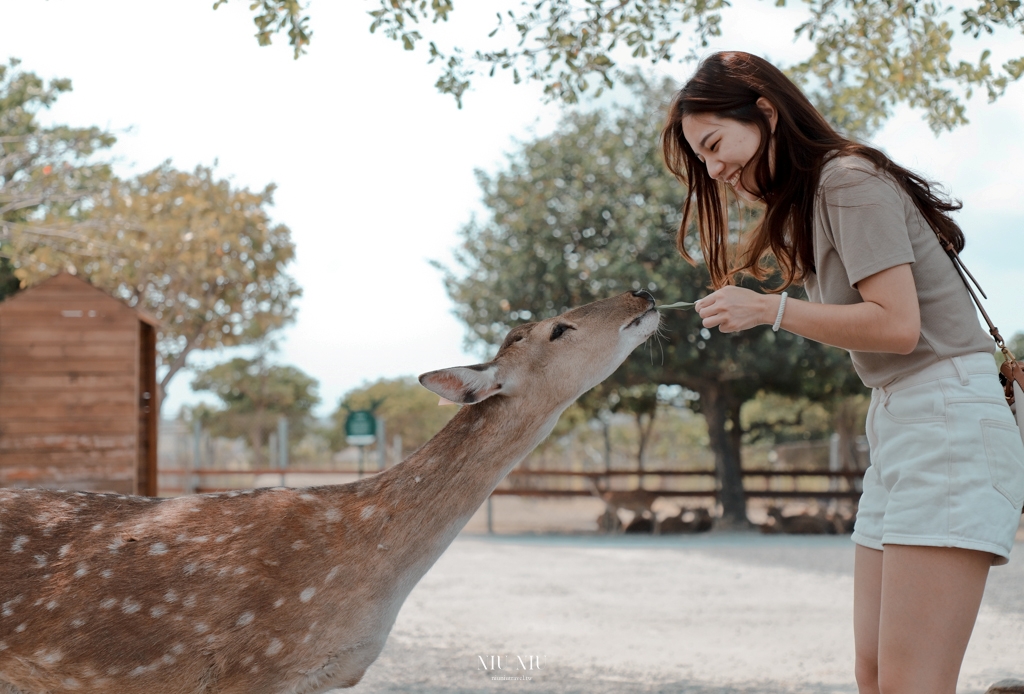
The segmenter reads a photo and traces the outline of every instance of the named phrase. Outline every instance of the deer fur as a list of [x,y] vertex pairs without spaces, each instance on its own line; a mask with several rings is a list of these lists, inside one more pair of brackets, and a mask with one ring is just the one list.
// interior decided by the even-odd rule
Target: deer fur
[[659,319],[652,296],[638,291],[591,304],[554,318],[513,328],[492,362],[425,373],[420,382],[445,399],[466,405],[437,436],[396,467],[352,484],[294,489],[276,488],[159,499],[108,494],[0,489],[0,694],[82,693],[243,694],[306,694],[355,685],[378,655],[408,594],[506,474],[548,435],[564,408],[612,373],[631,352],[657,330]]

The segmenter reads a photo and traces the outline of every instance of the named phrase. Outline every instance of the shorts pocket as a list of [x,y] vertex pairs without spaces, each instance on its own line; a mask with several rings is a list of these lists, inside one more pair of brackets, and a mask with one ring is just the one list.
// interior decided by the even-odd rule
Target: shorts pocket
[[1011,502],[1019,510],[1024,502],[1024,460],[1021,455],[1021,444],[1020,433],[1015,425],[995,420],[980,420],[989,470],[993,486]]
[[879,404],[879,408],[887,418],[897,423],[906,424],[933,422],[944,422],[946,418],[946,409],[944,392],[938,382],[929,382],[900,390],[883,394]]

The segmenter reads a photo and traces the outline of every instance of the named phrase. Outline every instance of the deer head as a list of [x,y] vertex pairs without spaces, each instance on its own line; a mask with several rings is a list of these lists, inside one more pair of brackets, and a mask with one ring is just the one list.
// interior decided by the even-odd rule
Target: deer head
[[549,319],[517,326],[508,333],[496,356],[490,362],[429,372],[420,376],[420,383],[446,400],[458,404],[471,405],[495,396],[511,399],[537,411],[561,411],[581,395],[608,377],[632,351],[656,331],[660,320],[653,297],[645,291],[635,291],[589,304]]

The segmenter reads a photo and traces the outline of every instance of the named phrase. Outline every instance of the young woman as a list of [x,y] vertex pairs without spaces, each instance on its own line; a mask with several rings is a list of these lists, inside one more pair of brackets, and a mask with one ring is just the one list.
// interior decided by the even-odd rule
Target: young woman
[[[666,166],[689,188],[676,245],[691,263],[683,243],[694,212],[702,252],[716,290],[695,304],[705,327],[731,332],[765,324],[850,351],[855,368],[873,394],[866,424],[871,454],[853,538],[856,546],[854,604],[857,683],[861,694],[954,694],[962,660],[975,622],[990,565],[1007,563],[1024,502],[1024,447],[996,376],[993,342],[981,328],[972,301],[936,234],[962,249],[964,235],[948,214],[960,207],[942,198],[928,181],[894,163],[879,150],[851,141],[837,133],[783,73],[761,58],[737,51],[708,56],[673,100],[662,138]],[[764,205],[764,217],[738,250],[732,249],[724,198],[729,190],[744,200]],[[785,285],[804,284],[810,302],[787,298],[787,292],[762,294],[731,285],[739,271],[764,279],[773,260]]]

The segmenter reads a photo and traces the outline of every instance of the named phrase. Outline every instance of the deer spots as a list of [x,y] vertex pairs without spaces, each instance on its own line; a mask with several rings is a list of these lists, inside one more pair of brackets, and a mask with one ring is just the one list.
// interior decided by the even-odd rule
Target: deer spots
[[278,638],[273,638],[268,646],[265,652],[267,656],[272,656],[278,654],[283,648],[283,643]]
[[162,555],[167,553],[168,549],[164,543],[160,542],[156,542],[150,547],[149,552],[150,555]]
[[69,552],[71,548],[71,544],[65,544],[59,549],[58,554],[58,558],[65,558]]
[[76,617],[70,621],[71,627],[76,628],[80,628],[86,624],[87,620],[81,617]]
[[100,574],[102,578],[107,579],[108,579],[112,577],[112,570],[108,569],[104,569]]
[[74,571],[73,577],[80,578],[88,573],[88,569],[87,565],[83,564],[79,564],[75,572]]
[[115,606],[118,601],[114,598],[105,598],[99,605],[100,608],[106,610],[111,608]]
[[58,649],[38,649],[34,655],[43,665],[52,665],[61,661],[65,655]]
[[124,545],[124,540],[120,537],[115,537],[108,545],[108,549],[110,552],[115,554],[119,552],[120,547]]
[[337,575],[340,570],[341,566],[335,566],[328,572],[324,580],[324,584],[331,582]]
[[4,602],[0,608],[0,615],[7,618],[13,614],[13,608],[24,600],[24,595],[19,595]]
[[299,596],[300,601],[304,603],[308,602],[312,599],[316,592],[316,589],[312,587],[308,587],[302,591]]
[[45,568],[48,563],[47,557],[44,555],[34,555],[33,558],[36,564],[37,568]]
[[218,543],[222,543],[229,537],[226,535],[220,535],[215,538],[215,542]]
[[414,481],[415,483],[419,483],[421,481],[421,477],[417,475],[417,476],[414,477]]
[[27,623],[21,623],[14,629],[15,633],[22,633],[26,630],[27,626]]
[[194,627],[195,631],[200,634],[205,633],[209,628],[207,624],[203,622],[197,622]]
[[103,529],[104,526],[103,523],[97,523],[91,527],[90,530],[92,532],[97,532]]
[[7,644],[3,641],[0,641],[0,653],[8,648]]
[[58,606],[58,602],[55,600],[51,600],[46,603],[45,607],[48,611],[52,611],[53,610]]
[[360,519],[365,520],[369,519],[374,513],[375,509],[375,505],[371,504],[363,508],[360,514]]
[[299,495],[299,498],[305,501],[316,501],[316,497],[311,494],[307,493],[303,493]]
[[178,600],[178,596],[175,590],[171,589],[166,592],[164,596],[164,600],[169,603],[173,603]]
[[325,520],[329,523],[333,523],[338,521],[340,517],[340,514],[337,509],[333,508],[329,508],[324,515]]
[[161,605],[156,605],[151,608],[149,612],[153,618],[159,618],[167,613],[167,608]]
[[193,538],[192,537],[192,541],[196,543],[201,543],[199,544],[205,543],[209,540],[207,536],[198,536]]
[[182,604],[185,608],[190,609],[194,607],[197,602],[197,598],[194,593],[189,595],[183,600]]
[[11,545],[10,551],[16,554],[21,552],[26,544],[28,543],[29,539],[28,537],[23,535],[18,535],[14,540]]
[[296,551],[304,548],[305,544],[303,540],[297,540],[291,544],[291,548]]
[[273,606],[275,609],[280,607],[285,603],[285,599],[283,598],[279,598],[274,602]]
[[126,614],[132,614],[136,613],[140,611],[141,607],[140,603],[129,597],[124,599],[122,603],[122,612]]
[[190,562],[183,565],[183,571],[186,575],[191,576],[196,572],[197,568],[196,564]]
[[246,626],[250,624],[254,621],[254,612],[248,611],[241,614],[238,618],[236,622],[236,626],[241,627]]

